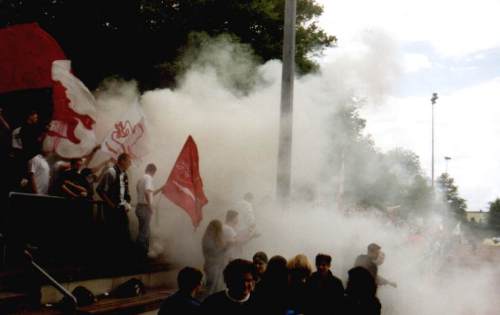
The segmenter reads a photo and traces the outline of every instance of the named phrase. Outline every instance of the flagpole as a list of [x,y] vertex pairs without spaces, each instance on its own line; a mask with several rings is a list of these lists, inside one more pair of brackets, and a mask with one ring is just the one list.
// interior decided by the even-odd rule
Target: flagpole
[[281,111],[280,120],[279,143],[277,174],[277,196],[279,201],[285,206],[289,198],[291,185],[291,162],[292,140],[293,114],[294,68],[295,70],[295,35],[296,13],[296,0],[286,0],[285,9],[284,34],[283,51],[282,83],[281,92]]

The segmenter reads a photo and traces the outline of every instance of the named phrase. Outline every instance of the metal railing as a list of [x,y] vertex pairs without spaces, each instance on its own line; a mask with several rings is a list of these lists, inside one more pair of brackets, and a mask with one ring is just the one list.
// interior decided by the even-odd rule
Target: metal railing
[[31,265],[36,271],[48,281],[51,286],[52,286],[58,291],[69,301],[71,310],[76,310],[77,304],[78,306],[78,301],[74,295],[70,292],[61,284],[50,275],[50,274],[34,261],[32,256],[26,249],[25,254],[28,259]]

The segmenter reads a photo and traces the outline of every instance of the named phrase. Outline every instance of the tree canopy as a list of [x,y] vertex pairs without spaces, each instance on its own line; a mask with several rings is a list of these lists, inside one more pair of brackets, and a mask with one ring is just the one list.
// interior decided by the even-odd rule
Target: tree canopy
[[437,181],[437,186],[441,191],[443,198],[444,202],[447,204],[457,220],[464,220],[467,207],[466,200],[460,196],[458,191],[458,187],[455,183],[454,179],[447,173],[442,173]]
[[500,198],[496,198],[495,200],[489,203],[489,217],[488,221],[489,227],[497,232],[500,232]]
[[345,164],[345,174],[343,178],[345,190],[343,202],[349,207],[376,208],[385,210],[389,207],[397,207],[400,215],[404,217],[411,215],[420,215],[424,212],[430,210],[433,198],[432,189],[424,175],[420,163],[419,158],[414,152],[400,148],[397,148],[387,152],[382,152],[376,148],[370,136],[365,134],[366,121],[360,117],[357,106],[347,99],[331,119],[333,131],[331,141],[332,152],[334,152],[330,158],[333,176],[338,176],[343,160]]
[[[104,77],[116,75],[126,79],[137,79],[144,90],[148,89],[173,85],[178,71],[175,62],[179,55],[179,51],[187,44],[190,32],[204,32],[211,36],[227,33],[238,38],[243,43],[249,44],[262,60],[281,59],[285,0],[119,0],[97,1],[42,0],[38,1],[5,0],[0,15],[0,26],[31,22],[36,22],[57,39],[72,61],[76,74],[91,88],[95,88]],[[318,25],[315,19],[322,14],[323,8],[313,0],[298,0],[297,15],[297,53],[296,60],[298,73],[308,73],[318,68],[311,56],[336,43],[336,38],[325,33]]]

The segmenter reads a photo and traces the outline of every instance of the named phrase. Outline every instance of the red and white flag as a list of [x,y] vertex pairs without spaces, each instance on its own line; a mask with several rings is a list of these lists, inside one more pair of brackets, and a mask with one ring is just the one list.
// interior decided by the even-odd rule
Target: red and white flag
[[146,120],[143,112],[138,102],[135,102],[129,110],[116,122],[115,122],[111,131],[101,145],[101,150],[105,152],[116,159],[122,153],[129,153],[133,160],[140,159],[149,153],[147,138]]
[[81,81],[71,73],[71,61],[67,60],[58,60],[53,62],[52,66],[53,92],[53,111],[52,120],[46,137],[44,143],[45,148],[67,158],[80,157],[89,153],[96,145],[95,129],[96,105],[96,101],[93,95]]
[[20,24],[0,29],[0,93],[4,93],[18,90],[44,88],[48,88],[52,87],[52,83],[51,70],[53,61],[66,59],[65,54],[55,39],[53,38],[35,23],[29,24]]
[[172,170],[162,191],[163,194],[171,201],[186,211],[190,217],[194,227],[198,226],[202,219],[202,208],[208,201],[203,191],[203,185],[199,170],[199,160],[197,147],[192,137],[189,136],[180,153]]

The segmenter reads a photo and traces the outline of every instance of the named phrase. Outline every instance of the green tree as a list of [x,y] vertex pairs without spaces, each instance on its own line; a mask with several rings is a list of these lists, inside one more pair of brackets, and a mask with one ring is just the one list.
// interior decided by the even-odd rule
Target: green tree
[[[71,60],[76,73],[90,88],[95,88],[99,82],[107,76],[118,75],[126,79],[138,79],[144,89],[174,85],[177,72],[176,61],[182,48],[186,46],[190,32],[204,32],[211,36],[226,34],[236,37],[244,44],[249,44],[262,60],[281,59],[285,0],[110,0],[106,1],[90,0],[85,1],[51,0],[30,1],[18,0],[5,0],[0,11],[0,27],[21,23],[37,22],[57,39]],[[318,25],[316,20],[323,12],[322,7],[313,0],[298,0],[297,13],[297,51],[296,60],[298,73],[309,73],[318,67],[311,57],[321,52],[324,48],[336,44],[336,38],[325,33]]]
[[330,161],[332,168],[331,172],[326,174],[333,172],[333,176],[337,176],[343,159],[345,167],[343,204],[367,208],[374,207],[384,210],[390,206],[399,206],[399,213],[405,217],[410,213],[424,211],[430,208],[430,204],[432,200],[432,190],[423,174],[419,158],[414,152],[399,148],[383,153],[376,149],[373,141],[370,136],[365,134],[366,121],[360,117],[357,107],[348,100],[339,108],[332,118],[332,135],[331,140],[332,154]]
[[455,183],[454,178],[450,177],[448,173],[444,173],[440,175],[437,181],[437,185],[443,195],[443,200],[448,206],[455,218],[462,221],[465,220],[465,214],[467,207],[466,200],[460,196],[458,191],[458,187]]
[[490,228],[498,232],[500,232],[500,198],[498,198],[493,201],[489,203],[489,209],[488,224]]

